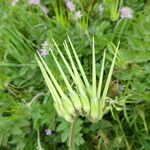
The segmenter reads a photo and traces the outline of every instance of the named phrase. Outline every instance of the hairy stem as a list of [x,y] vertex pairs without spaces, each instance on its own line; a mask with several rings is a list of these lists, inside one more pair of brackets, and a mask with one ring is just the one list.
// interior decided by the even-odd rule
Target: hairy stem
[[74,117],[73,122],[72,121],[70,130],[69,143],[69,150],[75,150],[75,142],[76,140],[75,135],[75,131],[77,119],[77,117]]

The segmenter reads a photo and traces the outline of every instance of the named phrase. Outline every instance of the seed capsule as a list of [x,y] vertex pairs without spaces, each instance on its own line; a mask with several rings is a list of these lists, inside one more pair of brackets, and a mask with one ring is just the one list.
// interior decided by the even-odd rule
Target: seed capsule
[[70,99],[66,96],[65,99],[62,99],[63,106],[66,111],[67,112],[71,115],[75,116],[73,115],[75,115],[75,110],[73,105]]
[[61,118],[63,115],[62,111],[61,110],[59,105],[55,103],[54,102],[54,106],[56,110],[56,111]]
[[81,101],[84,113],[87,115],[90,113],[90,105],[88,97],[84,91],[80,96]]
[[54,103],[54,106],[59,116],[64,118],[66,121],[71,122],[73,121],[72,116],[66,112],[62,105],[61,105]]
[[80,99],[80,98],[76,92],[71,93],[69,94],[73,104],[76,110],[80,112],[81,114],[82,110],[82,105]]
[[99,111],[98,120],[102,119],[103,115],[104,115],[104,105],[103,107],[101,103],[99,106]]
[[98,101],[94,99],[95,100],[91,100],[91,116],[90,116],[94,122],[95,121],[96,121],[99,115],[99,105]]

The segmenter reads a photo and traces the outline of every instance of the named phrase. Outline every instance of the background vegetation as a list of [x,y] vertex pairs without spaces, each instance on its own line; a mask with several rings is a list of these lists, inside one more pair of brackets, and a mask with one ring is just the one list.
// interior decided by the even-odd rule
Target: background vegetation
[[[91,40],[93,35],[95,38],[96,50],[97,70],[99,70],[103,51],[108,41],[117,44],[120,40],[119,57],[117,60],[109,90],[109,96],[114,99],[124,102],[123,109],[112,107],[112,111],[106,114],[99,122],[92,124],[85,118],[79,117],[76,128],[76,141],[77,149],[82,150],[126,150],[149,150],[150,148],[150,70],[150,1],[146,0],[128,0],[124,1],[116,0],[105,0],[101,1],[95,0],[73,1],[76,9],[75,11],[70,11],[66,5],[67,1],[59,0],[43,0],[38,4],[32,4],[27,0],[14,1],[8,0],[0,0],[0,149],[5,150],[30,150],[39,149],[66,150],[69,134],[70,124],[56,114],[53,104],[52,98],[45,83],[40,70],[35,60],[34,53],[42,48],[43,42],[52,38],[56,40],[60,47],[69,34],[86,72],[90,77],[91,55]],[[61,77],[58,72],[50,54],[43,58],[51,68],[57,79],[62,82]],[[120,13],[120,9],[125,6],[130,7],[134,12],[132,18],[121,18]],[[106,64],[105,78],[106,80],[109,67],[109,60]],[[111,53],[110,49],[106,59],[111,60]],[[81,15],[76,16],[76,11],[81,11]],[[102,8],[98,6],[102,3]]]

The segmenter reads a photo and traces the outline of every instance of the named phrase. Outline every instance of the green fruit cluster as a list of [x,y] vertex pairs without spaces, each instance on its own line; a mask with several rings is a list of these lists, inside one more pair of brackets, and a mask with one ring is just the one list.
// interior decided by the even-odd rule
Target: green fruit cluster
[[[63,44],[65,50],[67,54],[69,61],[69,63],[63,54],[54,40],[53,41],[54,44],[70,75],[74,84],[74,87],[69,81],[62,68],[51,47],[50,45],[48,48],[51,53],[59,71],[64,81],[67,88],[67,93],[63,90],[51,71],[39,53],[39,59],[36,55],[36,59],[42,72],[43,76],[50,91],[52,95],[54,102],[54,106],[59,116],[63,117],[66,121],[72,122],[73,118],[77,115],[81,115],[86,117],[93,122],[100,120],[108,109],[109,106],[106,105],[107,94],[115,62],[117,55],[119,44],[118,45],[115,49],[114,55],[110,68],[106,82],[104,87],[102,91],[102,84],[103,78],[106,53],[106,50],[104,50],[102,62],[100,72],[99,78],[99,82],[97,84],[96,73],[95,47],[94,38],[93,36],[92,57],[92,83],[89,82],[85,73],[82,66],[78,56],[72,43],[70,37],[68,37],[69,45],[68,45],[66,41]],[[70,46],[73,53],[73,57],[69,48]]]

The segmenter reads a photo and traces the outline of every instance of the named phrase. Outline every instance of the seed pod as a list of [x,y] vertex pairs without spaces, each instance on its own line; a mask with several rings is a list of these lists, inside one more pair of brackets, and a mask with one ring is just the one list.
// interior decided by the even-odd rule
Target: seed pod
[[67,88],[70,93],[69,96],[70,94],[70,98],[76,110],[79,110],[77,111],[81,112],[82,107],[79,97],[76,93],[71,86],[71,85],[68,80],[67,77],[64,72],[56,57],[53,52],[51,48],[50,49],[50,50],[54,59],[57,66],[63,78]]
[[79,92],[81,104],[82,104],[82,108],[85,114],[88,115],[90,112],[90,104],[88,96],[86,92],[86,90],[84,90],[85,88],[83,84],[82,83],[82,82],[79,77],[76,77],[75,81],[76,79],[76,85]]
[[54,103],[55,108],[58,114],[60,114],[61,118],[62,117],[67,121],[72,122],[73,120],[72,116],[66,112],[62,105],[57,105],[59,104]]
[[105,110],[104,107],[105,106],[99,105],[99,111],[98,120],[102,119],[103,116],[105,111],[103,110]]
[[73,105],[70,99],[66,96],[65,99],[62,99],[63,106],[66,112],[70,113],[69,114],[74,116],[75,114],[75,110]]
[[85,92],[81,92],[83,93],[80,92],[80,96],[81,101],[84,113],[87,115],[89,115],[90,111],[90,106],[89,99]]
[[57,91],[60,95],[62,99],[63,105],[65,109],[69,114],[74,115],[75,115],[75,110],[71,101],[65,94],[61,87],[60,86],[56,79],[47,65],[40,55],[39,55],[42,62],[44,66],[48,73],[48,74],[50,77],[52,81],[55,86],[55,87],[57,90]]
[[76,110],[80,112],[81,114],[82,110],[82,105],[79,97],[77,93],[75,91],[69,94],[73,104]]
[[102,91],[102,85],[104,70],[105,59],[106,53],[106,49],[105,49],[103,54],[102,65],[101,63],[101,68],[99,76],[99,81],[98,85],[97,92],[98,99],[100,99]]
[[[81,82],[79,84],[78,79],[75,75],[72,70],[72,66],[71,68],[68,62],[62,53],[55,41],[53,40],[54,43],[63,61],[65,65],[68,70],[70,75],[71,75],[72,78],[74,83],[76,84],[76,88],[79,89],[78,86],[80,86]],[[68,84],[66,78],[65,80],[65,75],[62,75],[66,84],[67,87],[70,93],[74,93],[74,91],[70,85],[69,82]],[[78,103],[78,104],[79,105],[81,104],[82,107],[82,104],[80,98],[78,95],[79,99],[75,100],[79,102]],[[73,105],[76,107],[77,106],[76,110],[79,110],[79,106],[78,106],[77,105],[77,104],[75,104]],[[60,70],[62,69],[59,69],[61,73],[62,74],[64,73]],[[73,101],[74,101],[74,98],[70,99]],[[68,57],[71,59],[73,58]],[[77,103],[76,101],[75,103],[76,103]],[[82,111],[81,109],[80,111]],[[79,101],[80,99],[80,102]]]
[[[113,70],[116,58],[119,45],[119,42],[117,48],[111,43],[110,43],[109,47],[112,46],[116,49],[114,53],[113,51],[111,52],[115,54],[106,80],[106,82],[107,83],[103,84],[104,69],[105,62],[106,50],[104,51],[99,80],[98,85],[97,83],[96,70],[96,66],[94,37],[93,37],[92,60],[92,82],[91,86],[90,84],[83,69],[82,65],[77,54],[69,37],[68,36],[69,44],[70,42],[69,47],[66,41],[63,44],[66,52],[69,59],[70,65],[62,53],[55,41],[53,40],[54,43],[72,79],[72,83],[74,83],[74,84],[73,88],[72,85],[68,79],[67,76],[64,71],[56,57],[51,48],[49,48],[57,66],[65,83],[68,92],[64,92],[64,91],[59,83],[56,79],[51,70],[47,65],[39,53],[39,59],[36,57],[38,63],[40,67],[45,80],[54,100],[54,106],[58,114],[67,120],[67,121],[72,122],[72,118],[77,115],[76,110],[78,111],[80,115],[84,115],[87,117],[93,122],[100,120],[107,111],[111,110],[113,113],[112,106],[106,103],[106,99]],[[120,110],[120,105],[118,106],[114,105],[114,107],[118,107],[116,109]],[[73,57],[69,48],[70,46],[71,48],[73,53]],[[75,60],[75,62],[73,59],[74,56]],[[104,85],[104,89],[102,90],[103,86]]]
[[57,103],[54,102],[54,106],[56,110],[56,111],[60,117],[63,117],[63,115],[62,111]]
[[86,89],[83,82],[77,69],[74,62],[70,52],[69,49],[69,48],[66,41],[64,43],[64,47],[68,56],[69,59],[74,73],[73,78],[74,81],[80,94],[80,98],[82,105],[83,109],[87,115],[88,114],[90,113],[90,105],[88,97],[85,92],[84,89]]
[[99,103],[97,97],[97,93],[96,89],[97,91],[96,87],[97,83],[96,85],[96,66],[95,53],[95,49],[94,36],[93,39],[93,46],[92,50],[93,48],[92,53],[92,90],[91,105],[91,117],[93,121],[97,120],[99,112]]
[[78,56],[73,45],[69,36],[68,35],[68,39],[72,49],[74,55],[77,63],[78,65],[82,76],[85,84],[88,89],[90,86],[90,85],[86,76],[83,68],[80,61]]
[[91,111],[90,115],[92,116],[90,116],[93,121],[96,121],[98,119],[99,113],[99,104],[98,100],[90,100],[92,101],[91,104]]
[[117,56],[119,46],[120,42],[119,42],[116,48],[113,59],[111,65],[108,75],[105,85],[101,98],[100,105],[102,105],[103,108],[105,106],[105,102],[107,95],[107,91],[108,93],[109,86],[111,79],[113,71],[113,70]]
[[54,102],[59,103],[57,104],[61,104],[62,103],[59,95],[56,89],[48,75],[43,65],[39,59],[38,59],[36,55],[35,56],[38,63],[42,73],[48,87],[51,93],[54,100]]

